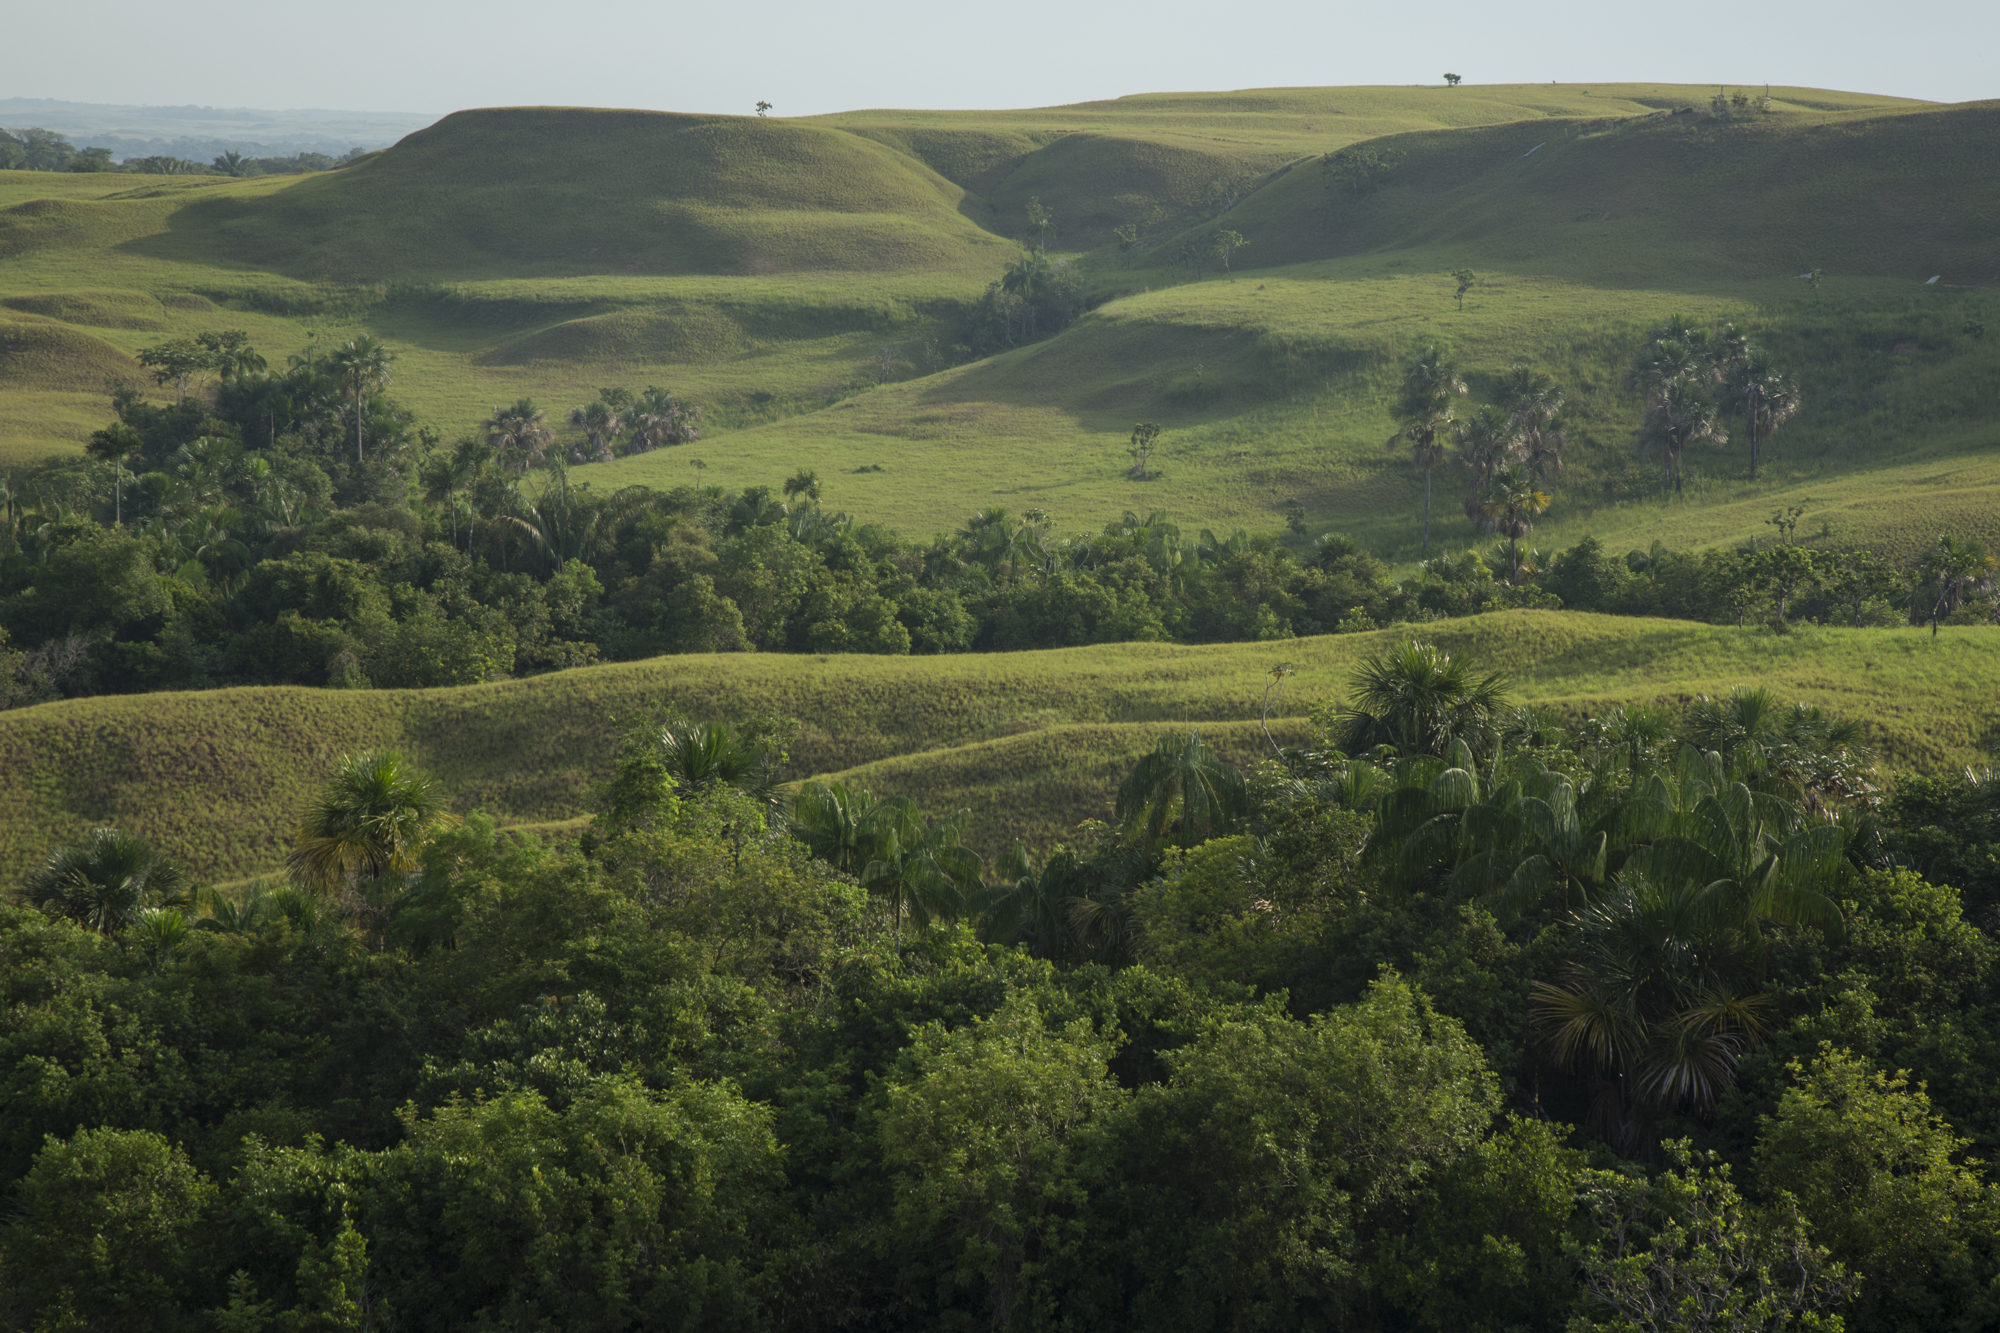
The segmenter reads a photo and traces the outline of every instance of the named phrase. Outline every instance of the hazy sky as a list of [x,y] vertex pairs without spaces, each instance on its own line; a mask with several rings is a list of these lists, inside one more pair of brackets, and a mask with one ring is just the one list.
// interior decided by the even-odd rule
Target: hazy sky
[[1013,107],[1076,102],[1140,92],[1308,85],[1433,83],[1448,69],[1472,83],[1634,81],[1805,85],[1951,101],[2000,97],[2000,7],[1991,0],[1868,1],[1678,0],[1648,5],[1602,0],[1505,5],[1486,0],[1346,3],[1298,0],[1159,0],[1145,4],[1100,0],[979,6],[906,0],[707,0],[703,3],[590,0],[345,0],[339,4],[274,5],[264,1],[21,0],[4,27],[12,59],[0,79],[0,95],[97,102],[440,112],[471,106],[557,104],[747,113],[763,98],[782,116],[869,107]]

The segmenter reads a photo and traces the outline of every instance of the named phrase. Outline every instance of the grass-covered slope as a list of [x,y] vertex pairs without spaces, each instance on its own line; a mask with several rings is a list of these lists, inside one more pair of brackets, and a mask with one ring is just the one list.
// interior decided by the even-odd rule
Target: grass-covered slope
[[[1256,717],[1268,669],[1283,659],[1299,671],[1273,715],[1280,742],[1304,740],[1310,704],[1341,692],[1352,663],[1399,637],[1389,631],[1280,643],[1190,647],[1127,645],[1037,653],[918,659],[762,655],[666,658],[455,690],[343,692],[272,688],[78,700],[0,714],[0,881],[13,881],[57,840],[108,821],[150,838],[210,876],[228,878],[272,868],[280,861],[291,823],[337,755],[368,746],[398,745],[445,780],[460,809],[483,808],[507,824],[545,824],[576,818],[608,761],[616,717],[665,699],[702,718],[785,712],[804,721],[793,775],[837,774],[881,793],[908,794],[928,810],[973,809],[975,844],[995,853],[1014,835],[1045,844],[1081,819],[1102,816],[1119,776],[1164,733],[1196,725],[1225,752],[1247,762],[1265,745]],[[1864,721],[1890,762],[1934,766],[1967,760],[2000,719],[2000,631],[1808,630],[1791,634],[1559,613],[1513,612],[1428,626],[1425,637],[1516,678],[1516,696],[1576,712],[1633,700],[1676,700],[1757,683]]]
[[178,211],[170,232],[141,246],[163,257],[247,264],[325,281],[442,280],[593,274],[755,274],[807,270],[983,273],[1005,249],[960,215],[961,189],[881,144],[810,123],[633,111],[521,108],[460,112],[347,169],[314,176],[273,194],[215,194]]
[[[1776,88],[1772,115],[1720,121],[1700,113],[1713,90],[1660,84],[1171,93],[1008,112],[860,111],[802,121],[531,108],[460,113],[346,170],[303,178],[101,178],[0,172],[0,321],[35,330],[0,346],[0,465],[79,445],[106,414],[101,385],[147,342],[240,327],[270,353],[370,330],[399,355],[392,392],[450,439],[500,403],[531,395],[557,420],[606,384],[667,385],[709,407],[708,441],[585,472],[598,485],[683,482],[768,483],[804,465],[833,480],[830,503],[916,534],[950,527],[987,504],[1052,508],[1071,533],[1130,511],[1272,530],[1292,507],[1400,559],[1416,556],[1421,481],[1385,448],[1396,365],[1423,339],[1450,338],[1479,395],[1515,360],[1548,370],[1571,392],[1572,465],[1535,540],[1559,545],[1589,530],[1625,546],[1741,540],[1780,504],[1803,504],[1834,540],[1903,552],[1933,540],[1940,525],[2000,538],[2000,313],[1987,284],[2000,271],[1996,187],[1981,155],[2000,127],[2000,109]],[[1806,408],[1770,442],[1767,474],[1753,486],[1736,448],[1696,450],[1685,500],[1663,508],[1634,442],[1640,409],[1622,374],[1643,330],[1672,314],[1742,325],[1802,381]],[[936,375],[924,349],[951,345],[961,313],[1025,238],[1030,195],[1055,211],[1052,253],[1079,252],[1102,306],[1057,339]],[[1358,199],[1329,188],[1316,156],[1365,139],[1406,154],[1387,181]],[[1170,256],[1225,225],[1247,237],[1235,281],[1192,281]],[[1122,441],[1138,418],[1167,427],[1162,479],[1132,483]],[[1134,257],[1101,244],[1120,222],[1145,223],[1148,245]],[[1256,186],[1225,214],[1202,201],[1231,176]],[[1481,275],[1461,312],[1444,272],[1462,265]],[[876,354],[898,348],[896,382],[874,388]],[[1448,516],[1446,545],[1476,536]],[[1826,279],[1815,293],[1795,276],[1817,267]],[[1458,506],[1447,466],[1443,513]]]

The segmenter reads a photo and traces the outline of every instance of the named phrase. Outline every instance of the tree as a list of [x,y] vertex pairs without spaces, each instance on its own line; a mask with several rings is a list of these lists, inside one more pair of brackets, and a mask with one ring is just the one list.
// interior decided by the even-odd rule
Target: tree
[[629,448],[638,453],[669,445],[682,445],[700,439],[701,406],[678,398],[672,391],[654,386],[650,386],[621,411],[632,430]]
[[1755,481],[1759,470],[1762,442],[1781,425],[1798,413],[1800,397],[1796,384],[1788,377],[1778,372],[1769,355],[1755,350],[1735,366],[1728,383],[1728,391],[1743,403],[1749,435],[1750,476]]
[[1115,1114],[1128,1097],[1108,1071],[1115,1044],[1082,1018],[1052,1032],[1032,999],[1016,994],[990,1016],[950,1029],[936,1022],[915,1029],[903,1066],[886,1086],[878,1122],[883,1160],[894,1186],[894,1225],[911,1251],[944,1248],[946,1282],[980,1292],[993,1328],[1017,1327],[1017,1311],[1041,1303],[1022,1299],[1021,1288],[1036,1271],[1035,1261],[1065,1250],[1074,1209],[1086,1198],[1074,1172],[1071,1141],[1084,1127]]
[[1477,282],[1477,274],[1469,268],[1460,268],[1452,271],[1451,276],[1456,284],[1457,308],[1462,312],[1465,295]]
[[1499,713],[1504,705],[1507,683],[1497,672],[1478,677],[1468,663],[1429,644],[1411,641],[1359,664],[1351,675],[1348,701],[1338,709],[1333,742],[1342,753],[1358,754],[1386,745],[1402,754],[1444,756],[1454,742],[1463,742],[1475,755],[1490,751],[1496,737]]
[[122,474],[132,459],[144,457],[145,442],[139,432],[127,423],[119,421],[93,433],[86,444],[86,453],[91,457],[111,462],[114,467],[114,525],[122,526]]
[[1603,1172],[1580,1201],[1598,1236],[1577,1255],[1591,1302],[1611,1318],[1604,1324],[1580,1317],[1569,1326],[1578,1333],[1747,1333],[1791,1329],[1835,1332],[1842,1327],[1837,1312],[1853,1294],[1854,1282],[1824,1248],[1813,1243],[1795,1207],[1781,1207],[1767,1218],[1748,1207],[1714,1154],[1695,1154],[1685,1139],[1666,1146],[1671,1168],[1647,1182]]
[[1761,1117],[1756,1156],[1758,1185],[1768,1197],[1793,1199],[1833,1258],[1847,1265],[1862,1280],[1856,1323],[1864,1327],[1891,1327],[1907,1321],[1934,1329],[1958,1325],[1981,1304],[1996,1222],[1994,1194],[1962,1157],[1971,1144],[1935,1113],[1921,1083],[1912,1089],[1906,1072],[1890,1077],[1830,1043],[1822,1043],[1810,1067],[1795,1059],[1785,1066],[1791,1077],[1774,1114]]
[[1217,232],[1212,243],[1212,251],[1222,264],[1226,274],[1230,273],[1231,255],[1248,243],[1241,234],[1231,229],[1224,229]]
[[1755,578],[1775,598],[1778,621],[1784,620],[1791,599],[1801,584],[1810,584],[1818,579],[1820,572],[1815,552],[1786,543],[1757,552],[1754,558]]
[[508,408],[495,408],[491,417],[483,423],[489,444],[493,446],[502,460],[519,475],[539,464],[545,451],[554,438],[553,431],[547,426],[546,415],[528,398],[521,398]]
[[[611,441],[625,426],[625,421],[616,409],[600,400],[586,406],[572,409],[568,416],[569,423],[579,427],[584,431],[590,450],[589,461],[602,462],[611,460]],[[576,457],[571,461],[584,462],[584,458]]]
[[1029,224],[1036,229],[1038,246],[1038,256],[1046,257],[1046,237],[1054,222],[1054,214],[1042,204],[1038,197],[1031,197],[1026,206]]
[[1455,73],[1446,73],[1442,76],[1447,86],[1454,87],[1458,86],[1461,81],[1461,76]]
[[1820,587],[1835,603],[1851,608],[1853,625],[1859,628],[1866,603],[1875,599],[1889,597],[1901,584],[1900,576],[1894,566],[1869,552],[1853,551],[1820,557],[1828,562],[1820,571]]
[[1150,468],[1150,460],[1163,430],[1157,423],[1141,422],[1135,424],[1128,442],[1128,453],[1133,461],[1127,475],[1136,480],[1147,480],[1157,475]]
[[177,389],[177,403],[184,403],[190,388],[197,387],[215,368],[215,358],[212,350],[191,339],[175,339],[168,342],[141,349],[136,355],[136,359],[151,370],[157,384],[164,386],[170,383]]
[[412,767],[395,751],[378,750],[343,756],[294,831],[294,847],[288,858],[289,871],[307,888],[345,899],[349,909],[374,918],[378,943],[390,901],[383,881],[419,870],[421,851],[434,835],[459,823],[448,811],[442,784]]
[[364,411],[367,398],[383,389],[391,379],[391,365],[395,357],[378,338],[363,334],[340,345],[327,357],[328,369],[342,385],[344,393],[353,400],[357,464],[362,461]]
[[1484,510],[1489,488],[1512,467],[1517,466],[1526,454],[1524,434],[1517,418],[1501,408],[1488,404],[1477,409],[1469,420],[1455,424],[1460,459],[1469,474],[1468,488],[1464,503],[1465,515],[1476,524],[1482,521],[1486,531],[1494,531],[1494,521]]
[[1516,466],[1495,480],[1482,507],[1482,513],[1495,524],[1495,530],[1508,538],[1509,548],[1510,581],[1519,582],[1518,539],[1533,532],[1532,518],[1546,512],[1553,498],[1537,486],[1526,469]]
[[1366,191],[1377,186],[1389,177],[1405,158],[1402,150],[1362,144],[1347,147],[1325,155],[1320,162],[1330,184],[1346,183],[1357,200]]
[[783,490],[787,500],[802,496],[811,501],[817,501],[821,495],[821,484],[814,470],[802,468],[784,483]]
[[245,160],[240,153],[234,150],[228,150],[214,159],[212,164],[215,170],[221,174],[236,177],[246,174]]
[[250,345],[248,332],[241,330],[227,330],[220,332],[206,332],[197,336],[196,343],[210,354],[212,368],[223,383],[238,383],[247,375],[260,374],[268,368],[268,361]]
[[1518,364],[1510,368],[1501,385],[1499,406],[1513,418],[1523,452],[1523,462],[1544,479],[1559,479],[1563,473],[1563,451],[1567,443],[1561,416],[1566,400],[1564,392],[1552,377]]
[[1147,848],[1165,841],[1186,848],[1228,831],[1245,811],[1246,791],[1241,774],[1201,741],[1198,729],[1184,737],[1162,737],[1152,752],[1141,758],[1117,790],[1114,815],[1125,832]]
[[759,100],[755,105],[755,110],[758,117],[765,117],[769,111],[773,109],[773,105],[767,101]]
[[1941,619],[1957,611],[1965,598],[1993,578],[1997,562],[1978,541],[1945,534],[1917,560],[1918,587],[1924,591],[1935,590],[1929,615],[1934,638],[1937,634]]
[[1679,495],[1683,486],[1683,457],[1687,445],[1703,441],[1726,444],[1728,436],[1721,426],[1715,404],[1697,374],[1688,370],[1665,379],[1650,393],[1642,437],[1642,449],[1657,446],[1663,458],[1663,487]]
[[1446,457],[1444,440],[1454,429],[1452,398],[1468,393],[1465,382],[1437,343],[1426,345],[1406,369],[1397,406],[1397,416],[1403,427],[1389,442],[1392,448],[1399,441],[1409,441],[1414,463],[1424,471],[1425,483],[1423,531],[1423,551],[1427,556],[1432,494],[1432,470]]
[[178,864],[156,853],[145,841],[112,827],[94,829],[81,844],[56,846],[42,866],[29,876],[25,885],[28,903],[51,915],[63,917],[98,933],[112,933],[133,922],[150,909],[187,907],[192,901],[189,878]]
[[999,288],[1003,294],[1014,297],[1021,303],[1024,317],[1024,335],[1030,338],[1034,337],[1038,326],[1038,311],[1041,299],[1049,283],[1049,267],[1044,256],[1023,251],[1017,262],[1005,269]]

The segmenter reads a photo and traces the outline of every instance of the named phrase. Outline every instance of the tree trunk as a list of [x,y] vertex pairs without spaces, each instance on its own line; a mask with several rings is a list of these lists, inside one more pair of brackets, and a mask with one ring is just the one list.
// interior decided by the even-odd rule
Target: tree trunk
[[1428,536],[1431,508],[1431,489],[1432,467],[1426,466],[1426,481],[1422,552],[1427,558],[1428,550]]

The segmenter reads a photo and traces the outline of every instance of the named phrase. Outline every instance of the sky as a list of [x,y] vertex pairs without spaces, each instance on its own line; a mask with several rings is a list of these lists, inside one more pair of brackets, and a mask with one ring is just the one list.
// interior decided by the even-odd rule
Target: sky
[[217,0],[71,0],[10,6],[7,46],[41,57],[8,63],[0,95],[93,102],[441,113],[467,107],[540,103],[747,114],[763,99],[781,116],[867,108],[1005,108],[1073,103],[1137,93],[1284,86],[1436,83],[1447,69],[1471,83],[1624,82],[1808,86],[1949,101],[2000,97],[2000,7],[1991,0],[1817,0],[1687,0],[1658,4],[1430,0],[1422,5],[1334,0],[1079,0],[980,6],[921,0],[350,0],[336,6]]

